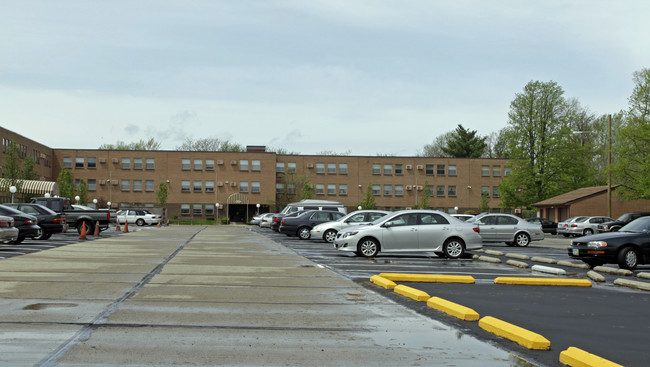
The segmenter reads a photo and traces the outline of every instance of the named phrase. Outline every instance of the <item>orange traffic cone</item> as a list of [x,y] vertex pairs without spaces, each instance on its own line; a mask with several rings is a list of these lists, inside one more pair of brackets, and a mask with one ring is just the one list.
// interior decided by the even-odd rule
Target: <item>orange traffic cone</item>
[[87,231],[85,223],[85,222],[86,221],[82,222],[82,227],[79,239],[87,240]]
[[99,236],[100,234],[99,226],[99,222],[97,220],[94,231],[94,236]]
[[157,227],[161,227],[161,221],[158,221]]
[[121,231],[120,225],[119,222],[117,222],[116,227],[116,231]]
[[125,221],[124,229],[123,232],[126,233],[128,232],[128,221]]

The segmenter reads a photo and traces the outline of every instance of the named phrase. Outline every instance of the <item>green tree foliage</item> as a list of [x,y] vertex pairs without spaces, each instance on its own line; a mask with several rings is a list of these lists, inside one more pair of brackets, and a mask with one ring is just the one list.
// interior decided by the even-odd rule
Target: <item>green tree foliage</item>
[[3,165],[2,173],[3,177],[9,181],[9,186],[16,186],[20,191],[20,187],[22,176],[22,165],[21,161],[20,152],[16,143],[15,142],[11,142],[8,147],[4,164]]
[[79,196],[80,198],[79,203],[83,205],[87,205],[88,201],[88,191],[86,182],[82,179],[80,179],[75,189],[75,196]]
[[416,204],[414,208],[417,209],[429,209],[430,207],[430,199],[433,193],[429,186],[428,181],[425,181],[424,188],[424,189],[420,195],[419,199],[419,203]]
[[302,188],[301,193],[300,200],[306,199],[312,199],[313,197],[313,190],[310,182],[306,180],[305,181]]
[[228,140],[223,140],[216,138],[203,138],[197,139],[187,138],[181,145],[176,147],[176,150],[185,151],[197,151],[220,152],[244,152],[245,148],[243,145],[231,142]]
[[481,213],[485,212],[489,212],[490,208],[490,204],[488,196],[488,192],[482,192],[481,197],[478,208],[478,211]]
[[69,169],[64,168],[61,171],[57,179],[57,183],[59,187],[59,192],[61,197],[66,197],[72,199],[75,197],[75,193],[74,176]]
[[372,192],[372,184],[369,184],[366,190],[366,192],[363,201],[358,205],[361,206],[363,210],[364,209],[368,210],[372,209],[376,209],[376,205],[375,198]]
[[627,199],[650,199],[650,151],[650,69],[645,68],[633,74],[634,88],[632,94],[628,100],[629,108],[623,125],[618,132],[612,153],[616,158],[616,162],[612,167],[612,174],[616,181],[623,186],[622,196]]
[[486,142],[485,144],[486,137],[480,137],[475,130],[472,131],[465,129],[460,123],[455,130],[450,134],[446,144],[442,147],[442,151],[449,157],[462,158],[479,158],[484,154],[486,147]]
[[158,189],[155,194],[156,196],[156,204],[161,207],[163,208],[163,222],[165,222],[166,224],[167,212],[166,208],[168,197],[168,183],[166,182],[161,182],[159,185]]
[[32,159],[28,158],[24,160],[22,178],[26,180],[38,180],[39,178],[38,174],[35,169],[36,162]]
[[122,141],[119,141],[115,144],[104,144],[99,147],[99,149],[108,150],[159,150],[162,143],[156,142],[154,138],[150,138],[150,139],[146,141],[142,139],[140,141],[131,143],[126,143]]
[[435,138],[435,140],[430,144],[425,145],[422,150],[419,154],[419,156],[426,157],[450,157],[444,151],[444,147],[446,146],[448,141],[452,138],[453,130],[443,134]]

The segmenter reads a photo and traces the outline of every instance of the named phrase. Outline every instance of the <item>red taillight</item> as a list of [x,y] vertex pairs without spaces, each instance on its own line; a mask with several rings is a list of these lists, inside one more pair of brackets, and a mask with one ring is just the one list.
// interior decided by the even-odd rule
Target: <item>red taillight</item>
[[108,212],[107,215],[107,220],[110,220],[111,214],[110,216],[110,212]]
[[473,231],[480,234],[480,227],[473,227]]
[[285,226],[285,220],[283,220],[281,224],[283,226]]
[[0,227],[9,227],[9,221],[4,220],[0,220]]
[[34,223],[33,221],[29,220],[25,220],[24,223],[26,225],[33,225]]
[[66,222],[65,218],[55,218],[54,221],[54,223],[63,224],[67,223]]
[[576,224],[572,224],[571,227],[574,228],[578,226]]
[[276,217],[274,217],[273,220],[275,222],[280,222],[280,219]]

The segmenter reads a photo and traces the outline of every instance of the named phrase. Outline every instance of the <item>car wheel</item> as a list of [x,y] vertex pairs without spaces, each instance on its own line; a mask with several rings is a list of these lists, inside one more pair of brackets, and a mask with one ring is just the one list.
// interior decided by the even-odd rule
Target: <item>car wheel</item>
[[310,239],[311,235],[310,231],[312,230],[308,227],[302,227],[298,229],[298,237],[302,240],[306,240]]
[[140,218],[136,220],[136,225],[139,226],[144,226],[145,223],[143,219],[141,218]]
[[48,238],[45,238],[46,233],[43,228],[39,226],[39,230],[37,235],[32,237],[32,239],[37,240],[44,240]]
[[358,249],[357,253],[364,257],[372,257],[376,256],[379,251],[379,246],[376,240],[369,238],[365,238],[360,241],[358,245]]
[[639,256],[637,252],[634,248],[630,247],[626,247],[619,252],[617,258],[619,267],[625,269],[634,270],[638,264]]
[[588,228],[583,231],[583,235],[588,236],[586,235],[591,235],[595,232],[592,229]]
[[524,233],[518,233],[515,237],[515,244],[520,247],[525,247],[529,245],[530,241],[530,237],[528,234]]
[[20,237],[16,238],[16,240],[10,242],[13,244],[17,244],[22,243],[25,239],[25,237]]
[[84,222],[86,226],[86,232],[87,234],[91,234],[94,233],[94,226],[91,222],[87,221],[83,221],[82,223],[77,226],[77,230],[79,234],[81,234],[83,225]]
[[452,259],[457,259],[464,255],[465,249],[464,243],[458,239],[448,239],[443,246],[443,250],[445,257]]
[[329,230],[328,230],[324,233],[323,238],[326,242],[331,243],[333,243],[336,237],[338,231],[331,229]]

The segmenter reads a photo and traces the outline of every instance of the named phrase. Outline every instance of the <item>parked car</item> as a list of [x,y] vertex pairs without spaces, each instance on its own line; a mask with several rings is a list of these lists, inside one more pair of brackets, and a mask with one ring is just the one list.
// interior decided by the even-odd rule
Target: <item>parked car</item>
[[307,210],[322,210],[339,211],[345,215],[347,212],[346,207],[340,202],[326,200],[308,199],[304,199],[298,202],[289,203],[280,213],[274,214],[271,225],[271,229],[278,232],[283,217],[296,213],[303,212]]
[[526,218],[525,220],[531,223],[538,223],[542,226],[542,230],[546,233],[551,234],[556,234],[557,232],[557,227],[558,223],[550,220],[546,218],[536,217],[532,218]]
[[305,212],[307,210],[302,210],[287,214],[277,213],[272,216],[270,227],[274,231],[278,232],[280,231],[280,227],[282,223],[283,218],[288,217],[295,217]]
[[469,219],[473,218],[476,215],[468,214],[452,214],[450,215],[462,221],[466,221]]
[[594,216],[590,217],[587,217],[583,219],[577,220],[571,223],[567,228],[567,234],[575,236],[590,235],[598,232],[598,225],[607,222],[613,221],[613,219],[609,217],[601,216]]
[[368,257],[374,257],[380,252],[434,252],[437,256],[455,259],[463,256],[466,250],[478,249],[482,248],[482,241],[477,226],[459,220],[444,212],[429,210],[405,210],[389,214],[377,220],[366,226],[357,226],[342,230],[338,233],[334,243],[335,248],[341,251],[354,252],[359,256]]
[[67,225],[65,215],[59,214],[48,208],[38,204],[28,203],[10,203],[5,205],[20,211],[24,213],[32,215],[36,217],[40,228],[40,233],[32,239],[39,240],[47,240],[54,234],[63,232],[67,230]]
[[117,212],[116,215],[118,224],[134,223],[138,226],[151,225],[157,224],[162,220],[162,216],[158,215],[152,213],[147,210],[141,209],[124,209]]
[[259,214],[254,216],[253,216],[250,222],[251,225],[259,225],[261,221],[262,216],[266,215],[264,214]]
[[484,242],[504,242],[509,246],[517,246],[524,247],[529,245],[531,241],[538,241],[544,239],[544,234],[540,223],[531,223],[519,217],[510,214],[496,213],[483,213],[467,221],[479,226],[480,230],[480,235]]
[[319,224],[336,220],[344,216],[345,214],[338,211],[322,210],[310,210],[294,217],[285,216],[282,221],[279,232],[291,236],[297,236],[302,240],[310,239],[312,228]]
[[342,217],[337,220],[320,224],[312,228],[311,233],[311,237],[314,238],[322,239],[327,242],[333,243],[337,233],[343,229],[351,226],[366,225],[390,213],[389,211],[377,210],[360,210],[348,214]]
[[3,243],[14,242],[18,237],[19,231],[14,225],[14,218],[7,216],[0,216],[0,242]]
[[259,226],[262,228],[270,228],[272,220],[274,213],[267,213],[261,216]]
[[633,221],[614,232],[601,233],[582,237],[572,240],[571,244],[568,248],[568,255],[573,258],[581,260],[591,266],[596,266],[608,263],[616,263],[621,268],[632,270],[636,268],[638,264],[646,264],[650,263],[650,216],[644,216]]
[[587,216],[575,216],[573,217],[567,218],[567,219],[557,224],[557,228],[556,232],[559,236],[559,233],[565,237],[569,237],[568,229],[571,224],[576,221],[583,220],[587,218]]
[[598,232],[609,232],[618,231],[622,227],[636,219],[642,217],[646,216],[650,216],[650,212],[635,212],[633,213],[626,213],[617,218],[615,221],[605,222],[598,225]]
[[40,228],[36,217],[32,215],[26,214],[13,208],[4,205],[0,205],[0,215],[5,216],[12,217],[14,221],[14,226],[19,230],[18,237],[10,243],[19,243],[23,242],[27,238],[37,237],[40,233]]
[[75,209],[71,203],[69,198],[61,197],[37,197],[31,199],[31,202],[45,206],[58,213],[65,215],[67,225],[77,229],[78,233],[81,234],[84,223],[87,233],[93,233],[96,225],[99,224],[99,231],[107,230],[111,221],[111,212],[107,209],[91,209],[89,210]]

